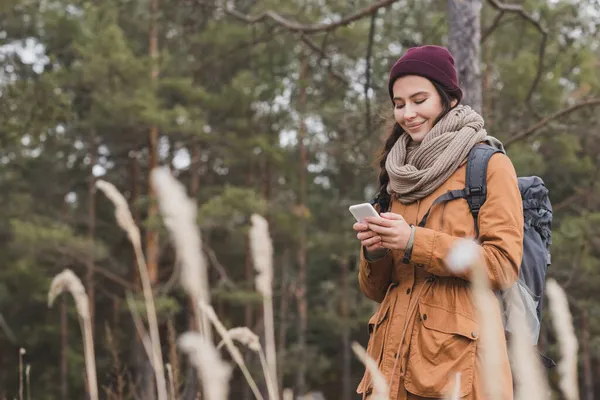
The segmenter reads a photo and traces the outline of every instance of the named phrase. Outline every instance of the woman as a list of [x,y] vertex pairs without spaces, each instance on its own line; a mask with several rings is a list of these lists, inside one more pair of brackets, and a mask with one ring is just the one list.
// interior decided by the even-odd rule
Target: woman
[[[499,143],[485,133],[483,118],[469,107],[459,105],[462,96],[452,55],[444,48],[432,45],[409,49],[394,65],[390,73],[389,91],[394,107],[395,123],[382,151],[378,201],[385,212],[353,226],[362,245],[359,278],[361,290],[367,297],[381,304],[369,322],[369,353],[377,362],[390,387],[390,399],[444,398],[454,384],[456,373],[460,373],[460,399],[486,399],[481,371],[481,350],[478,325],[469,287],[470,272],[454,274],[444,262],[454,243],[461,238],[477,237],[493,290],[508,287],[517,280],[522,256],[523,238],[522,204],[514,168],[508,157],[500,152],[491,157],[487,171],[487,199],[479,212],[477,228],[467,202],[463,199],[432,205],[435,199],[450,190],[465,189],[466,159],[472,147],[480,142]],[[502,381],[502,399],[512,399],[512,381],[505,341],[498,343],[502,355],[501,368],[495,378]],[[370,373],[365,373],[357,391],[368,399],[373,389]],[[504,337],[499,308],[489,312],[496,320],[500,337]],[[430,209],[424,228],[417,225]]]

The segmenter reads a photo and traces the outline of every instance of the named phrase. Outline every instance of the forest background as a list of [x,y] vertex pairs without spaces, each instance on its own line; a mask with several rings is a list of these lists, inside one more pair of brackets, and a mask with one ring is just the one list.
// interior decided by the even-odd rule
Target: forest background
[[[377,156],[393,112],[387,91],[387,74],[393,62],[411,46],[426,44],[449,45],[456,56],[468,103],[483,113],[488,132],[503,141],[519,175],[540,175],[549,187],[554,213],[551,275],[567,290],[580,344],[579,371],[582,399],[591,400],[600,390],[600,304],[595,294],[600,283],[600,117],[600,0],[511,1],[407,0],[369,2],[362,0],[238,0],[227,2],[200,0],[1,0],[0,15],[0,399],[16,397],[19,385],[19,348],[25,348],[23,364],[30,366],[32,399],[84,399],[83,349],[73,302],[64,295],[52,310],[46,306],[51,277],[68,267],[82,278],[91,301],[99,382],[103,398],[152,398],[152,376],[125,301],[127,291],[142,299],[136,263],[126,237],[114,221],[113,206],[94,190],[98,178],[112,182],[124,193],[143,232],[145,250],[157,304],[164,356],[174,366],[182,399],[195,399],[196,387],[186,360],[178,353],[173,340],[190,325],[190,305],[176,281],[179,272],[172,244],[166,234],[148,178],[151,168],[166,164],[197,201],[205,251],[210,264],[211,296],[217,313],[228,327],[247,326],[263,336],[261,297],[256,293],[248,238],[249,216],[256,212],[268,218],[275,249],[274,299],[280,387],[292,387],[297,394],[320,392],[328,399],[350,400],[364,369],[351,353],[350,343],[355,340],[366,346],[368,320],[377,306],[359,293],[356,276],[358,247],[347,206],[370,199],[377,188]],[[539,346],[543,352],[557,359],[556,341],[546,317]],[[233,377],[231,399],[252,398],[238,370]],[[258,359],[246,353],[247,363],[260,374]],[[551,384],[556,388],[556,372],[550,372]]]

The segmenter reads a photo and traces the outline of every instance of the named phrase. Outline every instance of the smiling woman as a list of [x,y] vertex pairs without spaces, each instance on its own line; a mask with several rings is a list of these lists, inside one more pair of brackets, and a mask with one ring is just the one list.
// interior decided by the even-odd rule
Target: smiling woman
[[[389,383],[391,400],[443,398],[451,389],[457,375],[461,377],[457,389],[461,399],[476,400],[487,398],[481,377],[481,331],[470,292],[470,273],[452,271],[444,261],[455,243],[462,238],[478,237],[480,243],[477,247],[486,263],[490,282],[495,289],[511,286],[517,279],[523,248],[523,221],[521,198],[513,165],[503,153],[497,153],[490,158],[487,171],[487,200],[479,210],[477,227],[466,200],[446,202],[437,201],[449,192],[465,189],[466,160],[474,146],[482,142],[499,143],[487,135],[482,117],[469,107],[459,104],[462,97],[452,56],[444,47],[425,46],[411,49],[395,63],[390,73],[389,90],[395,123],[382,150],[380,161],[379,193],[373,201],[381,213],[353,226],[362,245],[359,278],[361,290],[367,297],[381,304],[369,322],[370,339],[367,350]],[[497,343],[502,358],[497,366],[498,380],[502,393],[496,393],[499,399],[512,399],[512,381],[505,342]],[[366,372],[357,390],[366,400],[372,396],[373,385],[370,373]],[[497,328],[497,337],[504,337],[499,308],[488,310]]]

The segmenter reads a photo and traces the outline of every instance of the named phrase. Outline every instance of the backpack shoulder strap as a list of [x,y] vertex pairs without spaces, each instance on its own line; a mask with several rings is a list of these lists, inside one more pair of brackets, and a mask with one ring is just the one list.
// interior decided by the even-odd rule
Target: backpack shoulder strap
[[466,171],[466,199],[475,221],[475,227],[478,235],[478,215],[481,207],[486,200],[487,192],[487,169],[489,160],[495,153],[502,153],[502,150],[496,148],[486,144],[477,144],[471,150],[468,157]]

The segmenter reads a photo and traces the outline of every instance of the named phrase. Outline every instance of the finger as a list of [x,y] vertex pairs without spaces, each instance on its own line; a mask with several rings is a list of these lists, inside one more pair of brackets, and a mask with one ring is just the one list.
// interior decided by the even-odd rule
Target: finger
[[377,236],[361,241],[361,244],[366,247],[368,247],[381,242],[381,238],[378,236]]
[[393,219],[388,219],[381,217],[368,217],[364,220],[370,224],[374,224],[385,227],[391,227],[398,223],[397,221],[402,221],[403,219],[402,217],[397,214],[393,214],[400,217],[400,219],[395,218]]
[[387,235],[387,236],[391,235],[393,230],[391,227],[387,227],[374,224],[369,224],[369,229],[374,232],[381,235]]
[[357,238],[362,241],[363,240],[371,238],[377,235],[377,233],[376,233],[371,230],[367,230],[365,231],[360,232],[357,234]]
[[403,216],[399,214],[390,212],[388,212],[380,214],[384,219],[391,220],[404,220]]
[[358,232],[364,231],[368,230],[368,224],[363,222],[358,222],[353,224],[353,229]]

